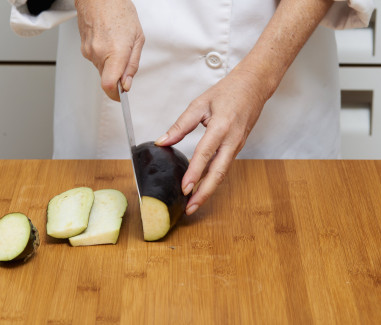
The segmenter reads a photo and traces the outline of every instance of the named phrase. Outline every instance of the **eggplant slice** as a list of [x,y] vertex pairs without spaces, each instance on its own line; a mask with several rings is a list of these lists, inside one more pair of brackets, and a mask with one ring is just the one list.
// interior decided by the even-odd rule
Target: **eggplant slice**
[[87,228],[90,213],[94,200],[94,193],[92,189],[87,187],[80,187],[69,190],[58,195],[51,199],[49,202],[47,210],[47,234],[52,237],[57,238],[68,238],[79,234]]
[[157,146],[152,142],[147,142],[137,146],[135,162],[136,167],[137,179],[142,198],[141,207],[141,214],[144,236],[145,241],[154,241],[163,238],[184,213],[190,195],[184,196],[181,186],[182,179],[188,167],[189,163],[185,155],[178,150],[172,147],[165,147]]
[[27,216],[21,213],[10,213],[0,219],[0,261],[6,262],[13,261],[20,261],[25,262],[35,254],[40,244],[39,235],[38,231]]
[[102,189],[94,192],[95,198],[90,214],[88,226],[84,232],[76,236],[69,238],[69,242],[73,246],[97,245],[102,244],[114,244],[117,242],[122,222],[122,218],[127,208],[127,199],[121,192],[113,189]]

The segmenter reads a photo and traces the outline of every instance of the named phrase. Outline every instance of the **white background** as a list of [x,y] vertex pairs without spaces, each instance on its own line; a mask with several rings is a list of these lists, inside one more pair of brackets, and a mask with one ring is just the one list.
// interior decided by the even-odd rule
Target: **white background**
[[[58,32],[57,28],[32,38],[23,38],[16,35],[9,26],[10,5],[6,1],[0,0],[0,150],[0,159],[51,159],[53,139],[53,117],[56,49]],[[342,115],[342,158],[347,159],[381,159],[381,4],[381,0],[375,0],[378,9],[375,13],[370,28],[366,31],[341,31],[337,32],[340,67],[341,86],[344,92]],[[368,95],[364,97],[364,92],[360,94],[358,91],[365,91]]]

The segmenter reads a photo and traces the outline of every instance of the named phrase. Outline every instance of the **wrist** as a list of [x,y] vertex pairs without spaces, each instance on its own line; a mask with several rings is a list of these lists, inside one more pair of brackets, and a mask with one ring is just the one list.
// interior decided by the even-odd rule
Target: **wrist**
[[267,64],[266,60],[255,60],[255,62],[247,58],[245,58],[233,69],[231,73],[234,74],[244,82],[251,93],[264,104],[273,94],[277,88],[281,80],[284,73],[268,64]]

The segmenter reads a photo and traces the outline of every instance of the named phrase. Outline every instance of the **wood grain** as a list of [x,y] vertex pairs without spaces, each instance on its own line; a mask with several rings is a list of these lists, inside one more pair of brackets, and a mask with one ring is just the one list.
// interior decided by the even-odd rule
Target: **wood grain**
[[[227,178],[212,198],[193,216],[183,218],[163,241],[152,243],[144,242],[130,161],[119,160],[99,161],[8,160],[0,162],[0,216],[17,211],[27,214],[40,231],[41,246],[37,254],[27,264],[10,267],[0,262],[0,324],[252,324],[256,323],[277,324],[381,324],[381,161],[323,161],[239,160],[234,163]],[[49,238],[46,234],[46,207],[51,197],[76,186],[88,186],[94,189],[113,188],[124,192],[129,203],[117,244],[86,247],[71,247],[66,241]]]

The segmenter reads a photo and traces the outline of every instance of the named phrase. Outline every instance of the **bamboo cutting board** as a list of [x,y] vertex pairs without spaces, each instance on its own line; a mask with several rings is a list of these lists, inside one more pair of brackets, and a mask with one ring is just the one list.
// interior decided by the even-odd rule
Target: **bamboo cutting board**
[[[148,243],[143,241],[142,230],[130,161],[38,161],[11,161],[0,161],[0,215],[18,211],[28,215],[40,232],[41,245],[36,256],[25,264],[14,267],[0,266],[0,324],[256,324],[381,324],[381,161],[235,161],[227,178],[212,198],[194,216],[184,217],[178,226],[161,242]],[[46,210],[49,199],[65,190],[79,186],[88,186],[94,189],[113,188],[124,192],[129,203],[117,245],[72,247],[63,241],[46,237]]]

